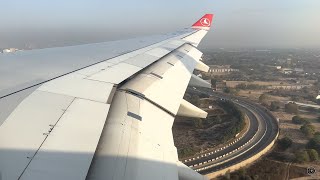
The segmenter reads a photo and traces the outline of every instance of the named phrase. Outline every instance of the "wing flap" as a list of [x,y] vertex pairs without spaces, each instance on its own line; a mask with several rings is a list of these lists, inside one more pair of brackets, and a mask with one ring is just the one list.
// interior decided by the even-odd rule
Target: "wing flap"
[[[174,115],[176,114],[179,108],[181,100],[183,96],[192,74],[193,70],[196,66],[202,54],[202,53],[192,46],[188,44],[182,46],[168,55],[156,63],[140,73],[138,76],[121,87],[123,89],[132,90],[141,94],[153,102],[164,108]],[[177,61],[173,66],[168,63],[170,59],[171,62],[173,58]],[[167,96],[160,95],[162,94],[167,94]]]
[[118,88],[112,102],[110,112],[93,161],[86,179],[90,180],[111,179],[115,180],[150,179],[178,179],[178,157],[176,148],[174,143],[171,129],[187,86],[194,70],[198,63],[202,53],[190,44],[185,44],[168,54],[150,66],[140,72],[134,77]]
[[4,123],[0,127],[0,166],[1,174],[3,179],[18,179],[21,174],[24,170],[46,137],[46,132],[47,134],[51,127],[50,125],[54,125],[62,116],[64,112],[72,102],[74,98],[72,97],[39,91],[35,91],[17,107]]
[[78,180],[85,179],[97,146],[105,121],[110,105],[102,103],[77,98],[71,104],[49,134],[48,134],[46,139],[28,165],[20,179],[23,180],[27,180],[44,179],[49,180],[66,179],[66,177],[70,180]]
[[[160,109],[155,105],[140,97],[124,91],[118,91],[114,98],[103,133],[101,136],[94,159],[89,171],[87,178],[89,180],[111,179],[116,180],[149,179],[178,179],[177,168],[176,164],[177,158],[177,153],[173,143],[171,132],[171,128],[174,117]],[[128,114],[128,112],[138,115],[141,119],[135,117]]]

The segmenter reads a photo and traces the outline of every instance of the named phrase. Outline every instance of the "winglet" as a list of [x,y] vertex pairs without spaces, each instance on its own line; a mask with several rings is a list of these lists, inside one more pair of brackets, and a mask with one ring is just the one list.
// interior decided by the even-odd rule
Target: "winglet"
[[207,14],[205,15],[195,23],[192,26],[192,28],[197,29],[209,30],[211,26],[213,17],[213,14]]

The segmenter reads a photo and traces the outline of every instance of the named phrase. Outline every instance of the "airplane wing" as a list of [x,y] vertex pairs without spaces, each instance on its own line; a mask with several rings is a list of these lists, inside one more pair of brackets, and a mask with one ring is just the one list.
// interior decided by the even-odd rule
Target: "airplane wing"
[[204,177],[179,162],[176,148],[173,141],[172,126],[175,116],[184,116],[205,118],[207,113],[195,107],[182,98],[189,83],[197,86],[210,87],[208,83],[193,74],[194,69],[202,71],[208,71],[208,66],[201,62],[202,53],[196,48],[211,26],[213,14],[206,14],[190,28],[173,33],[153,37],[67,47],[33,50],[0,55],[0,180],[7,180],[57,180],[97,180],[102,179],[119,180],[126,179],[130,180],[169,179],[204,179]]

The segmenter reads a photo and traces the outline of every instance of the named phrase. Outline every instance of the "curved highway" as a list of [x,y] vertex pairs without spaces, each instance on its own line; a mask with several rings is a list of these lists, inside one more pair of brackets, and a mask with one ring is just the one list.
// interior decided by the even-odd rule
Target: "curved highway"
[[192,168],[202,174],[206,174],[214,172],[228,167],[241,162],[247,159],[256,154],[262,150],[266,147],[273,141],[276,136],[278,132],[278,126],[277,121],[271,113],[263,107],[259,105],[244,99],[210,91],[208,90],[200,90],[202,91],[194,90],[200,93],[204,93],[208,95],[233,101],[236,104],[246,113],[250,120],[250,125],[248,130],[241,139],[233,143],[229,144],[224,148],[220,149],[218,151],[210,153],[202,154],[195,158],[187,159],[184,163],[188,166]]

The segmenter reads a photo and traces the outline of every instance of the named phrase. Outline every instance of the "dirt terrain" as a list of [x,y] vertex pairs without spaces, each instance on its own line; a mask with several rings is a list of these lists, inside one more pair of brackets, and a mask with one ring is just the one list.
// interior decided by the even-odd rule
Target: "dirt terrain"
[[233,125],[238,119],[231,114],[227,114],[223,109],[216,105],[218,103],[210,103],[210,108],[203,108],[209,105],[202,105],[205,103],[202,103],[201,107],[208,112],[208,117],[205,119],[190,118],[182,117],[176,117],[172,130],[175,144],[178,150],[179,158],[189,157],[197,153],[202,152],[221,144],[233,138],[235,134],[234,135],[232,131]]
[[282,85],[288,85],[290,84],[285,82],[279,81],[272,81],[268,82],[262,81],[255,81],[251,82],[243,81],[226,81],[226,85],[229,87],[232,87],[233,88],[242,83],[249,84],[256,84],[262,86],[267,86]]
[[[219,120],[214,117],[209,117],[209,120],[206,120],[187,118],[179,117],[175,119],[175,122],[172,129],[173,131],[173,135],[176,147],[177,147],[178,151],[182,149],[191,149],[189,155],[195,154],[196,152],[200,152],[204,151],[209,148],[211,148],[221,143],[225,140],[224,138],[226,130],[230,127],[230,122],[234,120],[232,116],[228,115],[222,115]],[[198,127],[197,123],[200,121],[204,121],[205,124],[208,121],[213,121],[213,124],[205,127]]]
[[280,126],[280,133],[279,137],[280,139],[286,136],[291,138],[293,141],[294,142],[292,147],[290,147],[294,149],[299,148],[303,148],[306,143],[308,142],[308,138],[302,133],[300,129],[301,125],[292,123],[292,117],[295,115],[285,113],[283,112],[273,112],[274,115],[278,118],[279,118]]
[[[244,97],[249,98],[249,99],[254,101],[258,101],[259,97],[263,94],[268,92],[268,90],[240,90],[238,93],[238,95]],[[268,95],[268,102],[275,101],[288,101],[291,99],[287,97],[282,97],[270,95]]]
[[[308,176],[306,172],[306,167],[290,163],[286,163],[278,161],[270,160],[269,158],[265,157],[251,165],[244,170],[244,174],[246,176],[250,176],[252,180],[253,179],[266,180],[283,180],[301,177]],[[231,179],[237,179],[237,177],[242,177],[243,173],[242,171],[234,173],[231,174]]]

